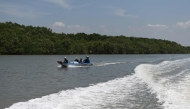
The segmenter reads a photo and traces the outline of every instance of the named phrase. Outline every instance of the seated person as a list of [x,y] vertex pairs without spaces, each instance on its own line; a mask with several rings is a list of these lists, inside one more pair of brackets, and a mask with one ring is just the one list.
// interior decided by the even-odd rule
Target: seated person
[[63,63],[68,63],[68,61],[65,56],[64,59]]
[[83,62],[86,63],[90,63],[89,57],[87,55],[86,58]]
[[73,61],[79,62],[78,58],[76,57],[77,58]]
[[79,63],[82,63],[83,62],[82,58],[80,58]]

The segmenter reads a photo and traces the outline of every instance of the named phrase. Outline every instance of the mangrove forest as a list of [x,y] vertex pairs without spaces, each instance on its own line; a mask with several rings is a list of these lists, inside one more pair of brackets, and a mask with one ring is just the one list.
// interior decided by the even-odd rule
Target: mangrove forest
[[0,22],[0,55],[29,55],[52,54],[183,54],[190,53],[190,49],[175,42],[167,40],[159,39],[155,39],[127,36],[119,35],[121,36],[114,36],[102,35],[95,33],[90,34],[82,33],[75,33],[77,34],[69,33],[70,34],[62,33],[58,33],[52,32],[51,28],[29,26],[21,25],[17,23],[7,22]]

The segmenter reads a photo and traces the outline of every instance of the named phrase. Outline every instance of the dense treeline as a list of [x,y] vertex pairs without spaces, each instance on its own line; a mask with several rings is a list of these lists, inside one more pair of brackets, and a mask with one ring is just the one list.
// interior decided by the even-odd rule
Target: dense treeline
[[166,40],[131,37],[119,36],[110,36],[97,34],[95,33],[91,34],[79,33],[75,34],[55,33],[50,29],[45,27],[37,27],[21,25],[16,23],[8,22],[4,22],[6,23],[0,23],[0,54],[89,54],[87,53],[96,54],[172,54],[189,53],[190,49],[174,42]]

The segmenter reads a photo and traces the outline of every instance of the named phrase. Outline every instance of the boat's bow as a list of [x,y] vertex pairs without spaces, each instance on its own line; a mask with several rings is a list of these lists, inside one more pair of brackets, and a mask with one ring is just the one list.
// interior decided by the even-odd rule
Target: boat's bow
[[58,61],[56,62],[62,65],[64,63],[62,61]]

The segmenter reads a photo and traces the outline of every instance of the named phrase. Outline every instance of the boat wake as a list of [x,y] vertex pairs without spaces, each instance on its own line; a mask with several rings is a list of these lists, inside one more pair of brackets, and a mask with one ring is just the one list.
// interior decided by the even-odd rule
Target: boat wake
[[[89,85],[88,87],[77,88],[69,90],[65,90],[39,98],[28,100],[30,101],[16,103],[5,109],[96,109],[111,108],[132,109],[130,108],[137,109],[141,108],[144,109],[154,109],[152,108],[161,109],[188,109],[190,106],[189,101],[190,103],[190,68],[189,70],[190,62],[190,58],[184,59],[173,61],[164,61],[160,63],[156,64],[139,64],[134,70],[136,71],[131,75],[126,76],[122,78],[118,78],[107,82]],[[95,66],[103,66],[115,64],[122,64],[127,62],[103,62],[101,63],[96,63]]]
[[59,65],[56,67],[61,68],[62,68],[62,65]]
[[[76,89],[60,91],[59,93],[49,94],[51,95],[44,96],[40,98],[33,99],[25,102],[21,102],[13,104],[13,105],[5,109],[99,109],[108,107],[113,108],[119,108],[117,107],[124,108],[129,107],[129,108],[134,106],[136,105],[132,102],[125,102],[127,101],[131,101],[129,100],[136,92],[133,90],[140,90],[137,84],[139,80],[137,78],[136,80],[134,76],[126,76],[128,77],[120,78],[103,83],[101,83],[84,88],[76,88]],[[135,100],[134,97],[133,100]]]
[[127,62],[100,62],[102,63],[97,63],[93,65],[96,66],[104,66],[117,64],[122,64]]
[[189,101],[190,103],[190,70],[188,66],[190,65],[190,59],[188,58],[189,59],[185,59],[173,61],[164,61],[161,63],[156,65],[148,64],[142,64],[136,67],[135,70],[135,76],[140,79],[145,83],[147,84],[152,93],[155,93],[160,103],[163,103],[163,107],[166,109],[188,109],[190,106]]

